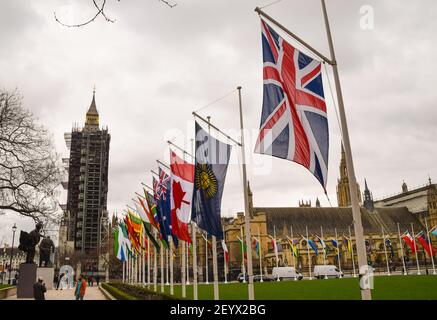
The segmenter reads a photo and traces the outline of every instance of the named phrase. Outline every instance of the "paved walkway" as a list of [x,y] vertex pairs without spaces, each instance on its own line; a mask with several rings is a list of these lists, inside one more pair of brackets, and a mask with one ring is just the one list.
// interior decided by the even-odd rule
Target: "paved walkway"
[[[63,290],[48,290],[45,295],[46,300],[75,300],[74,293],[74,289],[65,289]],[[97,286],[92,287],[87,287],[85,295],[84,300],[107,300],[106,298]],[[17,299],[17,296],[12,296],[6,299],[9,300],[34,300],[32,299]]]

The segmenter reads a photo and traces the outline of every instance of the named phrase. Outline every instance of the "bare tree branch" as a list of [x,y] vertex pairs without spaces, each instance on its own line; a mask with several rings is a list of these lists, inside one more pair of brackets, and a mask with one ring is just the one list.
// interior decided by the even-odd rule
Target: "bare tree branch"
[[0,89],[0,215],[8,211],[17,213],[23,216],[30,217],[36,221],[46,222],[56,220],[59,206],[56,200],[56,189],[60,186],[62,168],[57,154],[55,154],[51,136],[45,128],[35,123],[33,115],[27,110],[22,107],[21,98],[17,91],[11,93]]
[[[100,7],[97,3],[96,0],[92,0],[94,6],[97,10],[97,11],[93,17],[86,21],[81,23],[75,24],[67,24],[63,22],[57,17],[56,12],[54,12],[54,17],[56,22],[57,22],[63,26],[68,27],[82,27],[87,25],[95,21],[99,15],[103,16],[107,22],[109,22],[113,23],[117,20],[109,18],[106,14],[104,10],[107,2],[107,0],[103,0],[103,1]],[[164,0],[158,0],[158,1],[163,3],[169,7],[172,8],[178,5],[176,4],[178,3],[171,3],[170,1]],[[116,1],[120,2],[120,0]]]

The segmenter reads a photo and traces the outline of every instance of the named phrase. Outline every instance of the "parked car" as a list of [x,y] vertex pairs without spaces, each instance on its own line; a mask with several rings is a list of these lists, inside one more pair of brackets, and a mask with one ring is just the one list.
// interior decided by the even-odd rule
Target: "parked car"
[[[263,275],[262,278],[263,282],[270,282],[275,280],[273,278],[269,276]],[[261,280],[261,275],[254,275],[254,279],[253,277],[254,282],[260,282]]]
[[240,282],[240,283],[244,281],[248,282],[246,281],[248,281],[248,277],[247,274],[240,273],[237,278],[238,282]]
[[338,278],[343,277],[343,272],[342,272],[334,265],[317,265],[315,266],[314,267],[314,277],[318,278],[319,279],[324,279],[325,277],[330,278]]
[[275,280],[279,279],[280,281],[285,280],[295,280],[293,279],[302,280],[304,276],[293,267],[274,267],[272,271],[272,273],[271,277]]

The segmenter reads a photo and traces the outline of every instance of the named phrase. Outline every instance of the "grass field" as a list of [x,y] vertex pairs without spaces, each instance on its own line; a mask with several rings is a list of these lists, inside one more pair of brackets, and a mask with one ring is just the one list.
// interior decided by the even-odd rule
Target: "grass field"
[[0,284],[0,289],[4,289],[5,288],[10,287],[10,285],[6,284]]
[[[357,278],[346,278],[342,279],[314,280],[273,282],[255,283],[255,298],[259,300],[355,300],[360,299],[359,283]],[[437,300],[437,276],[428,275],[418,276],[410,275],[408,276],[380,276],[374,278],[374,290],[372,290],[372,296],[374,300]],[[220,284],[220,300],[247,300],[247,284],[233,283],[227,284]],[[204,300],[213,300],[213,284],[206,285],[202,283],[199,287],[199,299]],[[192,285],[187,286],[187,299],[193,299],[193,294]],[[181,286],[175,285],[175,296],[181,297]],[[165,286],[165,292],[170,294],[170,286]],[[158,291],[161,289],[158,284]]]

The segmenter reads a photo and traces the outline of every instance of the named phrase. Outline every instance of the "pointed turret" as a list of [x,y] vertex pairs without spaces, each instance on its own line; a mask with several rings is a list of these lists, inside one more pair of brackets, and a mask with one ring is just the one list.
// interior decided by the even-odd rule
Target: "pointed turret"
[[365,189],[363,195],[364,200],[363,204],[366,209],[370,212],[373,212],[374,210],[374,204],[373,197],[368,187],[366,179],[365,180]]
[[87,127],[91,126],[96,127],[98,128],[99,124],[99,115],[96,107],[95,98],[95,88],[93,91],[93,96],[91,104],[87,112],[86,117],[86,121],[85,126]]

